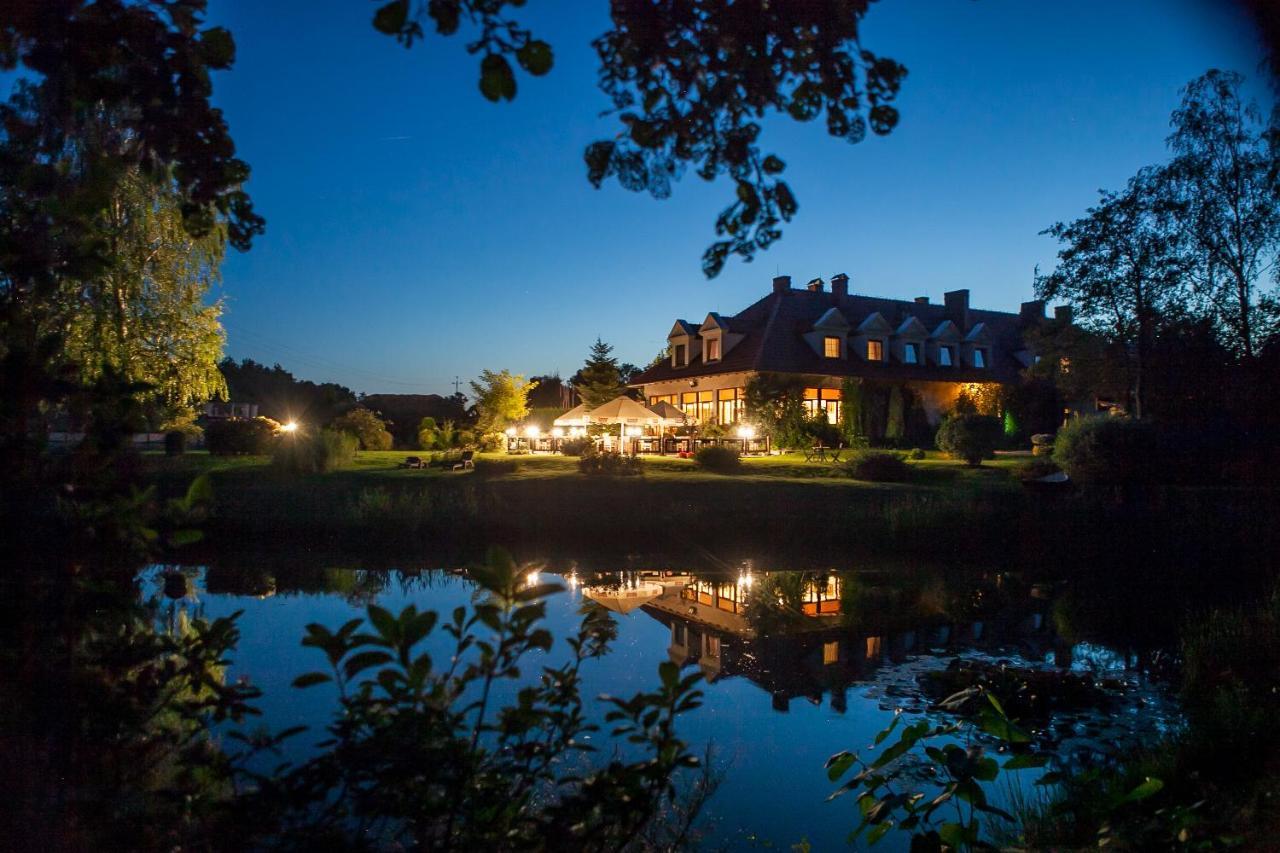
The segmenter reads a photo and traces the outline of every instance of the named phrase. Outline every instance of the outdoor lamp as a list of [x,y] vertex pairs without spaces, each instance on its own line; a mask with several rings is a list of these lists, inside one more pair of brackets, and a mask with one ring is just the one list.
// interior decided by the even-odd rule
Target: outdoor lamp
[[280,430],[283,432],[290,433],[294,432],[298,429],[298,425],[295,421],[290,421],[280,426]]
[[628,427],[626,430],[627,435],[631,437],[635,437],[640,436],[642,432],[641,428],[637,427]]
[[755,437],[755,431],[753,427],[744,425],[739,427],[737,430],[737,437],[744,439],[750,439]]
[[552,434],[554,438],[560,438],[564,436],[564,429],[557,427],[552,429]]
[[536,426],[527,426],[525,432],[527,437],[532,438],[536,438],[540,433],[540,429]]
[[509,427],[504,433],[509,437],[515,437],[517,433],[516,427]]

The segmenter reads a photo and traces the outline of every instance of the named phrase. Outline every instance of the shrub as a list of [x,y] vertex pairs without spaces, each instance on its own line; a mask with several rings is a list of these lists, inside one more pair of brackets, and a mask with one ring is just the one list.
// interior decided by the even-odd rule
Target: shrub
[[519,471],[522,466],[521,460],[505,458],[497,459],[479,459],[474,464],[477,476],[489,477],[502,476],[513,474]]
[[181,455],[185,452],[186,440],[186,433],[179,430],[172,430],[165,433],[164,440],[165,453],[169,456],[174,456]]
[[594,442],[588,436],[566,439],[561,445],[561,453],[566,456],[581,456],[585,454],[588,447],[594,447]]
[[504,450],[507,445],[507,439],[506,435],[500,432],[489,432],[481,435],[478,440],[479,449],[483,452],[498,452]]
[[240,455],[244,454],[263,455],[270,453],[279,425],[275,421],[262,417],[250,419],[231,419],[210,422],[205,430],[207,450],[215,455]]
[[616,453],[588,453],[579,458],[579,470],[585,475],[619,476],[638,476],[643,474],[643,464],[638,456],[626,456]]
[[944,420],[939,429],[936,440],[938,448],[954,458],[963,459],[969,466],[979,466],[983,459],[992,458],[1003,436],[1003,428],[1000,419],[994,416],[974,414],[953,414]]
[[694,461],[699,468],[716,473],[725,474],[737,473],[741,468],[740,454],[736,449],[722,446],[708,446],[700,449],[694,454]]
[[1075,483],[1086,486],[1135,485],[1152,480],[1154,431],[1149,424],[1124,417],[1101,415],[1076,419],[1059,431],[1054,446],[1053,459]]
[[1015,471],[1015,476],[1021,481],[1025,482],[1039,479],[1059,472],[1060,468],[1050,459],[1035,459],[1020,466]]
[[902,454],[889,451],[875,450],[864,450],[854,455],[844,463],[841,470],[845,474],[855,479],[877,482],[904,482],[910,479],[912,474],[911,466],[906,463]]
[[926,454],[924,450],[918,447],[916,447],[910,451],[909,457],[913,460],[918,461],[926,459]]
[[333,421],[330,425],[332,429],[348,433],[356,437],[361,448],[368,450],[391,450],[393,437],[386,427],[385,422],[369,409],[362,407],[356,407]]
[[273,455],[273,464],[280,470],[293,474],[323,473],[349,465],[354,461],[358,443],[356,437],[344,431],[325,429],[316,434],[287,436],[277,443]]

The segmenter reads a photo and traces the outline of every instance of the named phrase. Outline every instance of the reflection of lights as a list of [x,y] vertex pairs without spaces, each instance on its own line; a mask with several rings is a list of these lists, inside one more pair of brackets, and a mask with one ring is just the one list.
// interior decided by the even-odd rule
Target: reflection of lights
[[576,573],[577,572],[572,572],[567,578],[569,585],[571,589],[576,589],[580,582]]
[[295,432],[298,428],[298,424],[294,421],[290,421],[281,425],[280,428],[281,432],[290,433]]
[[752,426],[744,425],[737,428],[737,437],[744,439],[750,439],[755,437],[755,430]]
[[525,428],[525,435],[530,438],[537,438],[540,434],[540,428],[535,425],[531,425]]
[[533,586],[537,584],[539,579],[539,574],[535,571],[527,573],[526,580],[528,586]]
[[515,427],[510,427],[505,430],[505,434],[509,437],[514,437],[517,435],[517,431]]
[[738,581],[738,585],[749,589],[753,584],[754,580],[752,575],[748,573],[740,574]]
[[552,431],[553,437],[558,438],[563,437],[565,433],[563,429],[559,427],[555,427]]

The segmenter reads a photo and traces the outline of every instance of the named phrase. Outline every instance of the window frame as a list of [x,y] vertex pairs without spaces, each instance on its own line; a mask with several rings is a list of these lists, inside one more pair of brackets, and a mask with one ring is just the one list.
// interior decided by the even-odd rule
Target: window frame
[[[717,362],[721,360],[722,356],[722,342],[719,335],[714,335],[704,339],[704,361],[709,362]],[[714,349],[714,355],[712,354]]]
[[904,364],[915,365],[919,365],[919,344],[915,342],[905,342],[903,351],[904,359]]
[[[866,342],[865,356],[867,361],[872,362],[884,362],[884,343],[881,339],[869,338]],[[872,354],[874,348],[875,355]]]
[[[837,336],[828,335],[823,337],[823,352],[824,358],[831,359],[838,359],[842,357],[841,339]],[[834,353],[831,351],[834,344]]]

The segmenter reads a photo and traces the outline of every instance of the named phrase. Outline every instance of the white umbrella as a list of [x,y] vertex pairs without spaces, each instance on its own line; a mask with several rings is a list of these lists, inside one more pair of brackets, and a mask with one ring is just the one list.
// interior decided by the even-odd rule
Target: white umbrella
[[588,422],[588,411],[589,407],[584,403],[573,408],[553,420],[553,426],[566,427],[573,427],[586,426]]
[[683,425],[688,422],[688,417],[682,410],[670,403],[664,400],[651,407],[651,410],[662,418],[664,426],[674,426]]
[[611,587],[605,586],[583,588],[583,596],[612,611],[621,614],[627,614],[661,595],[664,589],[661,585],[649,582],[642,582],[633,587]]
[[627,426],[661,425],[663,420],[661,416],[627,396],[621,395],[591,411],[588,417],[594,422],[604,424],[619,424],[620,447],[625,440],[625,430]]

